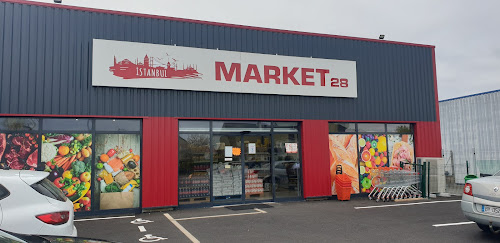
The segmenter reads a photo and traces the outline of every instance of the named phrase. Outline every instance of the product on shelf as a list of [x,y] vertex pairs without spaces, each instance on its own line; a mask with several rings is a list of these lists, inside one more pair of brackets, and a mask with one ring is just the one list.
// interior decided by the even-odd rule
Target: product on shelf
[[258,175],[255,170],[251,169],[247,169],[245,175],[245,194],[260,194],[264,192],[263,184],[263,180],[258,178]]

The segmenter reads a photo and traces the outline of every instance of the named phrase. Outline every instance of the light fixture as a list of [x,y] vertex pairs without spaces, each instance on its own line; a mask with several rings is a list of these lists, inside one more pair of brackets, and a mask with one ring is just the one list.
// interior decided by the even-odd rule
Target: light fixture
[[381,34],[383,35],[379,35],[379,39],[383,40],[385,37],[385,35]]
[[74,120],[78,121],[78,118],[77,118]]
[[54,3],[62,3],[62,0],[54,0]]

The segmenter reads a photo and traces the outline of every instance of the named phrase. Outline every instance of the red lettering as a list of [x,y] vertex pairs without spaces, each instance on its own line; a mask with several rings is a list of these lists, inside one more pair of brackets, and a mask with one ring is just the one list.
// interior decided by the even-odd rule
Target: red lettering
[[302,79],[302,85],[313,86],[315,85],[314,81],[307,81],[307,79],[315,78],[314,77],[314,76],[307,73],[311,73],[314,72],[314,69],[308,68],[303,68],[301,69]]
[[221,81],[221,70],[223,74],[226,81],[232,81],[234,75],[235,77],[236,75],[236,80],[237,82],[241,82],[241,64],[239,63],[232,63],[229,72],[228,72],[224,62],[215,62],[216,80]]
[[326,74],[329,73],[329,70],[325,69],[316,69],[316,73],[319,73],[320,74],[321,82],[321,86],[326,86]]
[[[243,82],[249,82],[250,79],[254,79],[255,80],[259,83],[262,83],[262,80],[259,72],[258,69],[257,65],[251,64],[249,64],[247,68]],[[252,74],[253,72],[253,76]]]
[[288,71],[288,67],[283,67],[283,84],[288,84],[288,79],[290,79],[293,83],[295,85],[300,85],[299,83],[294,76],[298,69],[297,67],[292,68],[292,69],[289,73]]
[[[265,65],[264,68],[264,81],[265,83],[269,83],[270,79],[274,79],[276,84],[280,84],[280,79],[279,77],[281,73],[280,70],[280,68],[276,66],[269,66]],[[274,71],[274,74],[270,74],[271,69],[272,70]]]

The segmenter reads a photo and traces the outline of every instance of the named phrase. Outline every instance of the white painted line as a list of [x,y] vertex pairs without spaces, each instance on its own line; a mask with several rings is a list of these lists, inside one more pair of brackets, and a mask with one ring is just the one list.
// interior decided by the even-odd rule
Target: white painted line
[[166,213],[164,214],[181,232],[183,233],[194,243],[199,243],[201,242],[197,239],[188,231],[173,218],[170,214]]
[[146,232],[147,231],[144,226],[138,226],[140,232]]
[[253,209],[255,210],[262,213],[268,213],[266,211],[256,208]]
[[459,202],[462,200],[442,200],[444,201],[440,201],[422,202],[414,203],[400,204],[396,204],[382,205],[374,206],[356,207],[353,208],[357,209],[362,209],[377,208],[392,207],[403,206],[407,206],[425,204],[444,203],[455,202]]
[[258,214],[267,213],[266,211],[255,208],[254,210],[258,211],[256,212],[245,213],[233,214],[217,215],[207,216],[195,217],[183,218],[175,219],[178,221],[188,220],[197,219],[216,218],[221,217],[237,216],[246,215],[251,215]]
[[121,216],[113,217],[97,218],[81,219],[73,220],[76,222],[83,221],[87,221],[102,220],[113,219],[128,218],[132,218],[136,216],[133,215],[131,216]]
[[468,222],[450,223],[444,224],[437,224],[431,226],[437,227],[450,226],[461,225],[474,224],[476,223],[472,221],[468,221]]

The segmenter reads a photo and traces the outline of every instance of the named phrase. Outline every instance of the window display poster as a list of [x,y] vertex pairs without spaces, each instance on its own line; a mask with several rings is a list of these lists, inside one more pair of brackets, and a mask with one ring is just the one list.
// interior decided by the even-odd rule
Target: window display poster
[[346,174],[350,177],[351,181],[352,187],[351,193],[359,193],[358,167],[357,156],[357,151],[356,134],[329,134],[329,141],[330,163],[331,182],[330,185],[331,185],[332,195],[336,195],[335,180],[337,172],[336,170],[339,165],[342,169],[342,173]]
[[411,166],[409,164],[414,163],[414,154],[413,135],[409,134],[389,134],[388,137],[388,149],[391,167],[396,167],[403,168],[409,170]]
[[372,191],[374,187],[372,180],[371,170],[381,167],[387,167],[389,166],[387,154],[387,142],[386,135],[378,134],[361,134],[358,138],[359,152],[360,156],[359,158],[360,174],[361,192],[368,193]]
[[38,135],[29,133],[0,133],[0,169],[8,168],[18,170],[36,170],[38,163]]
[[96,185],[98,185],[96,191],[99,197],[99,208],[102,210],[128,208],[134,208],[139,207],[140,197],[140,187],[141,183],[140,178],[141,159],[140,140],[140,135],[136,134],[98,134],[96,137],[96,159],[98,162],[96,165],[97,172]]
[[91,211],[91,179],[92,175],[91,171],[92,141],[92,134],[69,134],[47,133],[42,135],[41,156],[41,161],[45,166],[45,171],[49,172],[48,179],[54,183],[73,203],[75,212],[80,211]]
[[233,155],[233,150],[232,146],[225,146],[225,151],[224,149],[225,153],[225,157],[232,157]]
[[248,143],[248,153],[251,154],[256,154],[256,144],[254,143]]
[[286,153],[297,153],[298,151],[298,147],[297,143],[285,143],[285,147]]

